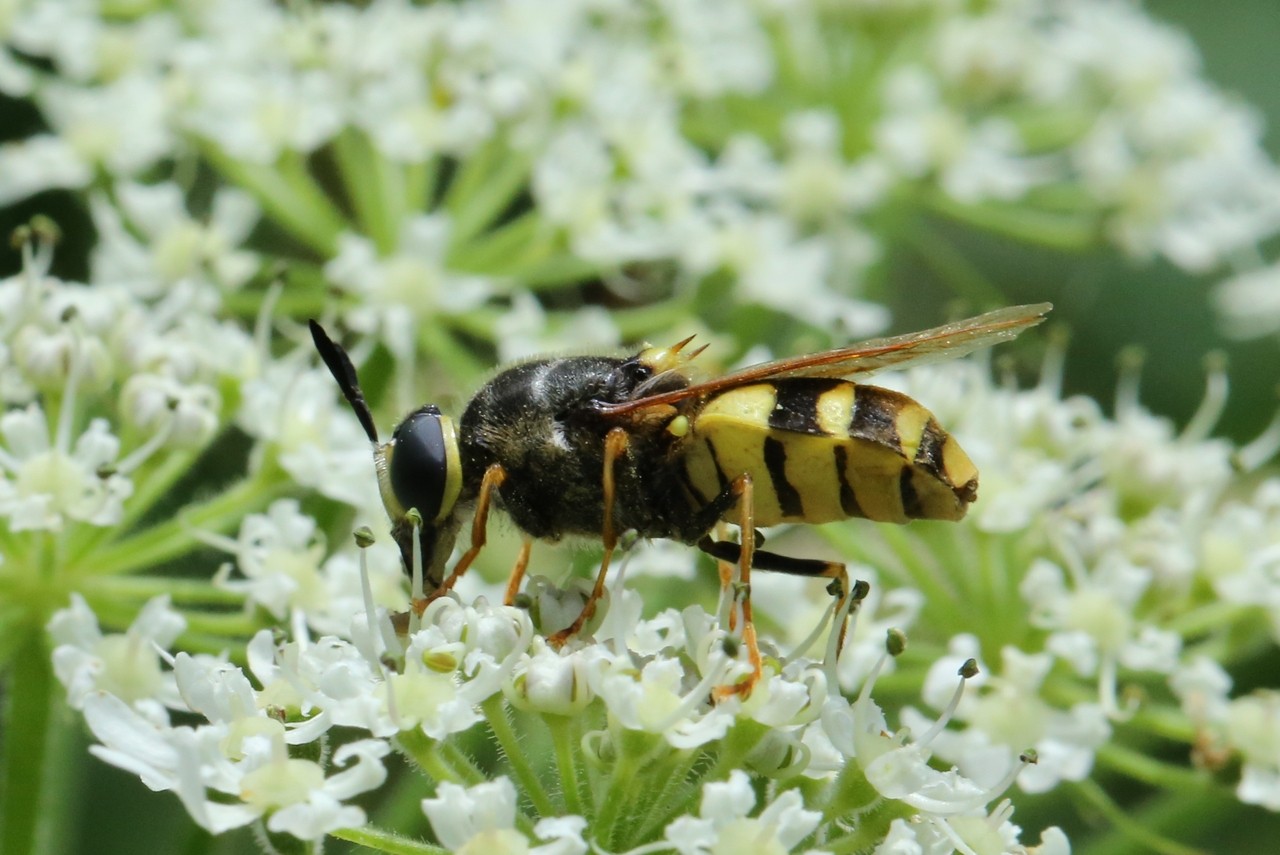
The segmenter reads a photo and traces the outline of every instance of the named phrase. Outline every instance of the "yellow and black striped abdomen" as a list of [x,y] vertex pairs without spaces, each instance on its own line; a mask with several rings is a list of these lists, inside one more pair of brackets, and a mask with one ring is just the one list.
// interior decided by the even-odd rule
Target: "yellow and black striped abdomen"
[[[741,386],[709,398],[694,417],[681,462],[686,487],[697,503],[708,503],[736,477],[747,472],[753,479],[756,525],[766,526],[784,522],[819,523],[859,516],[876,521],[904,523],[912,519],[960,519],[976,496],[978,472],[966,454],[925,408],[901,393],[848,381],[819,378],[792,378]],[[736,521],[736,510],[725,514],[726,521]]]

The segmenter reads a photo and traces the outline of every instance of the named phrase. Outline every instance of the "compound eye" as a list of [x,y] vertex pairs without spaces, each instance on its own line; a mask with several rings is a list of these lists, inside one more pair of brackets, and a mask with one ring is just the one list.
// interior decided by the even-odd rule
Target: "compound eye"
[[461,479],[459,456],[452,422],[433,406],[427,406],[411,414],[395,430],[389,464],[389,478],[394,496],[404,510],[416,508],[424,521],[430,522],[441,518],[450,511],[457,497]]

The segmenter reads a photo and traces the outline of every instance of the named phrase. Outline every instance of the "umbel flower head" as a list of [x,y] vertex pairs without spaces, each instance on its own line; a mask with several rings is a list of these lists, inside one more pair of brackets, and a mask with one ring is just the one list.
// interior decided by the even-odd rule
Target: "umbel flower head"
[[[1250,734],[1266,727],[1267,694],[1230,695],[1230,682],[1196,650],[1206,636],[1196,616],[1222,606],[1190,541],[1179,552],[1162,521],[1196,507],[1206,524],[1184,535],[1198,542],[1242,512],[1224,492],[1230,481],[1229,445],[1172,434],[1130,400],[1120,421],[1103,416],[1081,399],[1060,399],[1053,370],[1027,392],[992,384],[980,364],[955,364],[912,373],[903,383],[919,395],[936,386],[938,408],[964,436],[980,413],[1006,412],[1002,449],[969,443],[993,475],[987,497],[995,510],[960,523],[899,530],[867,525],[852,548],[846,524],[826,531],[835,542],[873,558],[882,537],[896,542],[900,561],[856,566],[879,593],[859,599],[842,653],[829,641],[816,661],[805,656],[807,641],[765,636],[765,672],[748,695],[720,691],[752,670],[732,627],[697,604],[644,617],[637,594],[616,586],[604,620],[557,650],[547,644],[529,611],[449,594],[394,628],[390,611],[404,606],[377,578],[395,579],[398,555],[367,538],[326,558],[298,504],[284,501],[244,520],[240,537],[210,540],[238,557],[220,584],[289,623],[289,632],[258,631],[241,667],[220,656],[172,650],[185,620],[161,600],[123,636],[103,632],[83,600],[53,620],[58,673],[97,740],[96,755],[178,795],[196,823],[216,833],[256,822],[269,834],[317,841],[330,834],[378,849],[390,841],[353,799],[385,786],[390,766],[410,763],[436,781],[421,818],[442,846],[457,851],[719,852],[748,839],[777,852],[948,845],[959,851],[1028,852],[1006,796],[1046,792],[1091,779],[1098,761],[1155,720],[1199,752],[1207,740],[1244,762],[1237,793],[1244,802],[1269,804],[1269,761]],[[1060,458],[1090,475],[1050,497],[1008,498],[1021,484],[1008,467],[1040,467]],[[1223,461],[1218,481],[1179,479],[1176,460]],[[981,624],[932,596],[1006,604]],[[483,767],[472,754],[480,732],[498,741],[504,760]],[[934,659],[911,655],[893,620],[904,621],[924,647],[948,648]],[[1135,435],[1145,439],[1149,463],[1109,453]],[[1045,829],[1038,852],[1068,852],[1062,831]],[[878,688],[891,672],[895,685],[917,685],[918,699],[904,698]],[[772,597],[757,596],[762,621],[768,622]],[[1241,608],[1232,632],[1250,627],[1249,610]],[[904,584],[929,593],[921,600],[901,596]],[[1000,513],[1043,501],[1037,513]],[[1141,703],[1120,687],[1144,686]]]

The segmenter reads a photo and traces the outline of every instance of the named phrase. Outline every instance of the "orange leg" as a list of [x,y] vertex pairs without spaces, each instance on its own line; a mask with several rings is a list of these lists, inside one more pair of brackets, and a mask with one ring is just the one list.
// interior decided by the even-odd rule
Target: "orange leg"
[[526,537],[523,541],[514,566],[510,575],[504,597],[504,605],[513,606],[528,565],[532,546],[532,540]]
[[[753,481],[749,475],[743,474],[733,481],[730,488],[736,493],[739,507],[739,537],[737,590],[735,594],[735,600],[740,597],[742,620],[742,639],[747,647],[752,672],[746,679],[734,685],[718,687],[714,693],[717,699],[736,694],[744,697],[748,696],[762,675],[762,663],[753,621],[751,598],[750,573],[756,545],[756,535],[754,521],[754,494]],[[736,614],[735,608],[731,613],[731,628]]]
[[612,555],[617,543],[617,536],[613,523],[613,511],[616,494],[615,464],[625,453],[629,441],[627,432],[621,428],[614,428],[606,435],[602,484],[603,488],[603,528],[602,537],[604,552],[600,568],[592,591],[580,614],[570,626],[550,636],[547,641],[558,648],[581,629],[594,613],[599,599],[603,596],[606,578]]
[[506,472],[501,465],[495,463],[489,466],[485,472],[480,486],[472,525],[470,546],[438,589],[419,602],[413,604],[414,610],[420,615],[432,601],[448,592],[467,571],[487,541],[487,520],[493,493],[506,479]]

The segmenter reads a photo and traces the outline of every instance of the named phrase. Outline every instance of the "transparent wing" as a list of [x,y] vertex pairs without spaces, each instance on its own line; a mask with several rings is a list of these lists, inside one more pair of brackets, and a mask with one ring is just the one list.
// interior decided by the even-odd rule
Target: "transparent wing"
[[861,342],[833,350],[787,358],[747,367],[738,371],[679,389],[613,404],[599,405],[599,412],[608,415],[624,415],[654,406],[673,405],[682,400],[706,396],[746,384],[781,378],[810,377],[854,377],[889,368],[899,369],[956,358],[1015,337],[1025,330],[1042,322],[1052,307],[1048,302],[1005,308],[919,332]]

